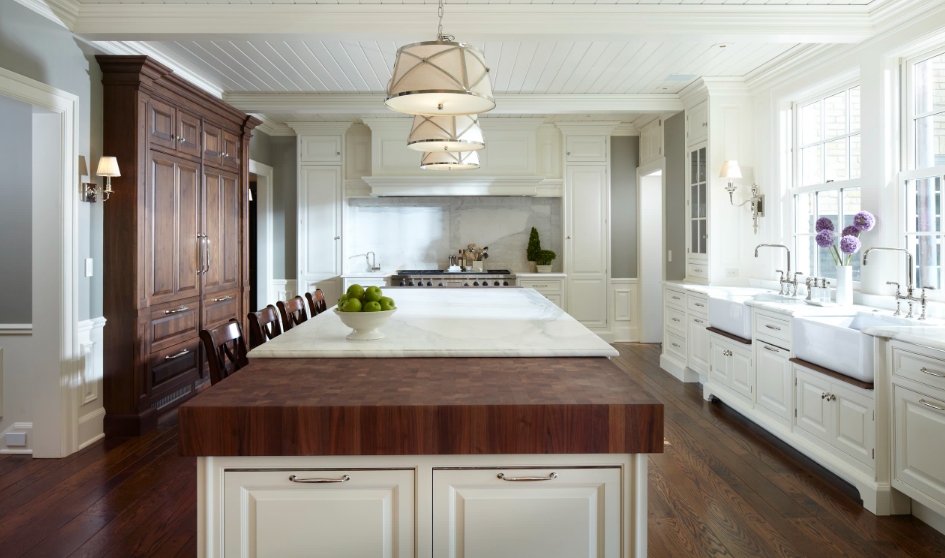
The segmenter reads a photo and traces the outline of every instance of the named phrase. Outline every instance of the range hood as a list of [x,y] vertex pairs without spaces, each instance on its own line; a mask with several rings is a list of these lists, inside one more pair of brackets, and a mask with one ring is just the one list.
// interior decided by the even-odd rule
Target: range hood
[[436,171],[435,174],[412,176],[365,176],[361,178],[370,188],[370,197],[408,196],[544,196],[555,195],[554,190],[560,196],[560,180],[548,180],[539,176],[479,176],[466,171]]

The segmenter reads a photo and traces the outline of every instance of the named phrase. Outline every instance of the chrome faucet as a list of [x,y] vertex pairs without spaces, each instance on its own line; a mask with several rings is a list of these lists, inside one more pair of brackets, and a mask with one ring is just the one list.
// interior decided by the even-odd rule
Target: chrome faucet
[[[797,276],[803,274],[800,272],[795,272],[792,277],[791,270],[791,254],[790,250],[787,246],[778,244],[759,244],[755,249],[754,255],[757,259],[759,255],[759,248],[763,247],[782,248],[787,252],[787,272],[780,270],[775,270],[780,273],[779,282],[779,294],[784,295],[797,296]],[[791,294],[791,288],[793,285],[793,294]]]
[[[370,251],[365,254],[365,257],[372,272],[380,271],[381,267],[376,264],[376,254],[372,251]],[[367,257],[370,256],[370,259]]]
[[926,320],[926,309],[927,303],[926,290],[934,290],[934,287],[925,286],[921,287],[921,294],[919,298],[914,297],[913,269],[914,270],[913,256],[908,250],[900,248],[875,247],[867,250],[863,253],[862,263],[864,266],[868,265],[868,256],[873,250],[886,251],[902,252],[906,254],[906,293],[904,296],[900,291],[899,284],[894,282],[887,282],[887,285],[896,285],[896,290],[895,297],[897,304],[896,316],[900,314],[899,304],[902,299],[908,302],[909,308],[906,318],[913,318],[913,302],[919,302],[921,305],[921,313],[918,320]]

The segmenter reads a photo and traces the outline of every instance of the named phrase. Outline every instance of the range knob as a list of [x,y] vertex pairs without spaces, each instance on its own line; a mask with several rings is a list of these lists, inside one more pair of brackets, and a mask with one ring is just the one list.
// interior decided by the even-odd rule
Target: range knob
[[478,286],[481,284],[477,281],[476,280],[473,284],[473,286]]
[[498,281],[495,281],[494,284],[494,286],[498,287],[500,285]]
[[399,286],[406,286],[406,284],[404,280],[401,280],[399,284]]
[[414,282],[411,280],[408,284],[408,286],[414,286]]
[[441,281],[440,283],[438,283],[439,288],[440,287],[444,287],[444,285]]
[[462,286],[467,287],[469,286],[469,283],[467,282]]
[[424,286],[423,281],[421,280],[419,281],[418,281],[416,286],[420,287]]
[[509,286],[509,285],[508,281],[503,281],[503,286]]
[[482,284],[483,287],[489,287],[489,285],[488,281],[484,281]]
[[433,286],[432,281],[428,281],[427,284],[427,286]]

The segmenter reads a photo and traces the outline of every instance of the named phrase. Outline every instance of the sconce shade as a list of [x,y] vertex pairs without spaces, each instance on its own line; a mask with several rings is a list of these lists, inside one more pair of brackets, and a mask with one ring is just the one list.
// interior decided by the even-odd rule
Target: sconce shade
[[445,40],[408,44],[398,49],[394,69],[387,91],[386,106],[394,111],[417,115],[467,115],[487,112],[495,108],[490,75],[482,53],[471,45]]
[[120,172],[116,157],[104,156],[100,158],[96,175],[103,177],[121,177]]
[[408,147],[418,151],[448,151],[453,152],[482,150],[485,146],[482,132],[475,115],[445,116],[435,116],[417,115],[414,119],[412,129],[408,138]]
[[478,152],[474,151],[468,152],[458,152],[439,151],[424,153],[421,159],[421,169],[428,170],[467,170],[478,169],[480,165],[479,161]]
[[720,175],[720,178],[742,178],[741,171],[737,160],[730,160],[723,163]]

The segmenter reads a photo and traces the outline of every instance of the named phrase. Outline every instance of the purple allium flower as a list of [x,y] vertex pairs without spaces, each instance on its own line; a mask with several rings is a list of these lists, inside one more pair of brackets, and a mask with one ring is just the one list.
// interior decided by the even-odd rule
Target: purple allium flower
[[852,254],[856,253],[860,250],[861,246],[861,242],[856,236],[843,236],[840,241],[840,250],[845,254]]
[[833,245],[834,239],[834,234],[832,230],[828,229],[819,232],[815,237],[816,242],[819,247],[823,248],[827,248]]
[[816,222],[815,227],[815,231],[819,233],[823,231],[834,231],[834,226],[833,221],[826,217],[820,217]]
[[842,232],[841,236],[845,237],[846,236],[850,236],[859,237],[860,231],[855,225],[851,225],[844,228]]
[[854,216],[853,221],[854,225],[861,231],[870,231],[875,226],[876,220],[874,216],[867,211],[861,211]]

